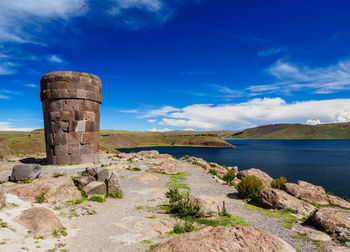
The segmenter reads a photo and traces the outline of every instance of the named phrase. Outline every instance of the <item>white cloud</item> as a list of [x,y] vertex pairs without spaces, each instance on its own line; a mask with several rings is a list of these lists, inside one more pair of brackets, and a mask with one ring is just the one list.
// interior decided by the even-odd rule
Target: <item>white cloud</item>
[[64,60],[58,56],[56,55],[52,55],[48,57],[48,59],[51,63],[55,63],[60,64],[64,63]]
[[28,0],[0,0],[0,41],[7,41],[23,43],[38,43],[34,41],[31,33],[25,30],[29,27],[37,27],[41,24],[59,18],[67,20],[69,17],[80,15],[84,13],[86,9],[86,0],[34,0],[36,1]]
[[316,125],[321,124],[321,121],[318,119],[312,120],[314,119],[308,119],[306,122],[306,124],[311,125]]
[[0,94],[0,99],[10,99],[10,97],[5,95]]
[[31,84],[24,84],[23,86],[25,87],[34,88],[38,87],[38,85],[30,83]]
[[260,57],[264,57],[272,55],[275,55],[280,53],[286,50],[284,49],[286,48],[270,48],[272,49],[268,49],[260,51],[259,51],[257,55]]
[[166,128],[162,129],[153,128],[147,131],[154,132],[165,132],[172,131],[174,130]]
[[120,110],[120,112],[125,113],[138,113],[138,110],[134,109],[130,109],[132,110]]
[[158,121],[153,119],[151,119],[146,120],[150,123],[154,123]]
[[171,112],[181,111],[180,110],[180,109],[170,106],[164,106],[158,109],[146,111],[143,115],[139,116],[139,118],[146,118],[155,117],[164,116]]
[[0,131],[31,131],[35,129],[32,128],[16,128],[12,127],[11,123],[9,122],[0,122]]
[[115,5],[109,12],[114,15],[117,14],[117,15],[121,14],[121,10],[124,9],[137,8],[141,9],[145,9],[151,12],[156,12],[160,10],[163,6],[162,2],[159,0],[114,0],[115,4]]
[[257,125],[277,123],[316,123],[321,122],[325,123],[334,122],[345,122],[350,121],[350,99],[338,99],[314,101],[307,101],[288,103],[280,98],[266,98],[262,99],[254,99],[244,103],[215,105],[209,104],[196,104],[182,108],[180,111],[166,114],[162,119],[162,124],[177,127],[182,127],[207,130],[234,129],[240,129],[249,127],[253,127]]
[[4,62],[0,62],[0,75],[7,75],[11,74],[16,73],[16,71],[15,66],[17,65],[11,62],[6,61]]

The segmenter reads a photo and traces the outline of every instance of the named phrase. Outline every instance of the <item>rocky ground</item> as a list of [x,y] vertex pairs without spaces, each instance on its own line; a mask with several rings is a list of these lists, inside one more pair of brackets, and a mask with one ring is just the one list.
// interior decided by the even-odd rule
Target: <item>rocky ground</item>
[[[0,163],[0,178],[3,182],[0,197],[0,251],[146,251],[161,244],[155,251],[240,251],[245,247],[252,251],[349,251],[350,223],[348,202],[327,194],[322,188],[300,181],[296,183],[287,183],[281,190],[270,187],[271,178],[266,174],[256,169],[241,171],[237,174],[240,179],[252,174],[262,179],[265,184],[262,201],[267,209],[251,205],[238,198],[236,187],[228,185],[219,178],[232,168],[237,171],[237,167],[222,167],[213,163],[208,163],[201,159],[188,157],[177,161],[168,155],[162,155],[155,152],[142,152],[135,154],[101,154],[99,164],[61,166],[43,165],[40,178],[18,183],[5,181],[11,174],[13,166],[20,161]],[[166,213],[162,205],[169,204],[165,194],[170,186],[176,186],[186,190],[201,203],[208,220],[216,220],[224,205],[228,213],[239,218],[235,221],[246,226],[222,227],[205,227],[209,224],[196,224],[200,230],[178,236],[172,232],[175,224],[183,222]],[[120,179],[116,190],[122,189],[124,198],[115,198],[109,197],[103,202],[92,201],[94,195],[88,193],[101,191],[111,193],[112,173]],[[96,168],[96,175],[84,174],[87,168]],[[82,200],[79,189],[83,190],[90,200]],[[84,184],[89,182],[95,184],[94,189]],[[303,224],[308,217],[310,226]],[[298,211],[289,212],[282,209],[293,209]],[[102,180],[102,175],[108,177]]]

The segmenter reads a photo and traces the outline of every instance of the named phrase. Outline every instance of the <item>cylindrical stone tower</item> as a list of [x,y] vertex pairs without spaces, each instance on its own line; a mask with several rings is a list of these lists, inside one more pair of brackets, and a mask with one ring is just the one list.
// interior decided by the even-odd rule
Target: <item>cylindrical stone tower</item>
[[41,92],[40,94],[43,108],[46,146],[47,160],[47,164],[75,164],[93,162],[98,162],[99,142],[100,114],[100,105],[102,101],[101,88],[101,80],[96,76],[88,73],[70,72],[53,72],[43,75],[41,82]]

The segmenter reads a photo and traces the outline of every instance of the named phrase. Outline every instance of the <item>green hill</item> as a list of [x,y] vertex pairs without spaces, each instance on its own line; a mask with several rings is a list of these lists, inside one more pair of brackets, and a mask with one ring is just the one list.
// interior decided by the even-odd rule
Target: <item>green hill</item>
[[346,123],[335,123],[314,125],[292,124],[277,124],[265,125],[254,128],[250,128],[239,132],[234,133],[229,136],[226,136],[226,138],[258,139],[350,139],[350,122]]
[[[178,131],[161,133],[159,132],[137,132],[110,130],[102,130],[100,133],[100,149],[106,151],[115,151],[116,148],[127,148],[153,146],[187,146],[210,147],[232,147],[232,145],[223,140],[218,134],[214,133],[184,132]],[[3,158],[18,157],[39,156],[45,154],[45,143],[43,130],[35,130],[31,132],[0,132],[0,160]]]

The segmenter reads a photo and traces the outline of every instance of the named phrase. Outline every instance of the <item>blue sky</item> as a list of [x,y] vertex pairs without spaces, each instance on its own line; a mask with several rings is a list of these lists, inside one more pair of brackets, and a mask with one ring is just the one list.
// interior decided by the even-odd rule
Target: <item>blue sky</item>
[[0,130],[43,128],[39,83],[42,75],[50,71],[65,70],[94,73],[101,78],[103,86],[103,103],[101,107],[101,129],[148,130],[171,130],[175,129],[202,130],[241,129],[269,123],[303,123],[312,124],[350,121],[350,19],[348,13],[350,6],[349,1],[304,1],[196,0],[18,0],[1,0],[0,5]]

